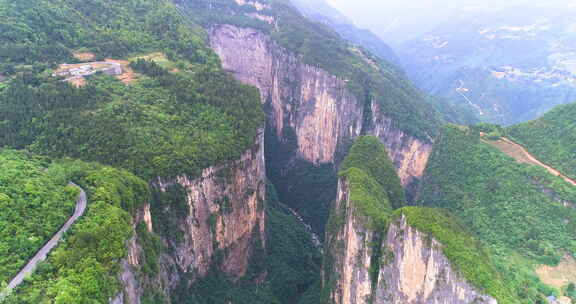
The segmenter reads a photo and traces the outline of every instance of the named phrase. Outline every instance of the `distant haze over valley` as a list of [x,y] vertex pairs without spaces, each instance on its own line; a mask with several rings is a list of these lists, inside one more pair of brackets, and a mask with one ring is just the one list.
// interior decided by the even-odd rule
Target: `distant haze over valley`
[[478,0],[433,0],[411,1],[382,0],[327,0],[330,4],[341,11],[351,19],[359,26],[371,30],[380,36],[388,43],[394,46],[426,32],[460,10],[491,10],[506,7],[556,7],[560,8],[576,6],[576,1],[570,0],[554,0],[548,1],[526,0],[509,0],[505,1],[491,0],[484,1]]

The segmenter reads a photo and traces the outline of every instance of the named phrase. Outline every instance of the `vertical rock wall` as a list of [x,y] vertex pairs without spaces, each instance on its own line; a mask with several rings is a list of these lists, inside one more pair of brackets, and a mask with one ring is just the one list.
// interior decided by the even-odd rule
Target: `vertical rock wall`
[[[338,164],[352,142],[362,132],[364,105],[347,89],[347,82],[334,76],[319,68],[304,64],[300,58],[277,45],[266,35],[257,30],[227,25],[221,25],[209,29],[210,45],[220,57],[224,68],[232,73],[240,81],[258,87],[267,106],[268,122],[281,145],[291,145],[295,152],[294,157],[314,164],[329,163]],[[384,116],[382,106],[377,100],[371,104],[371,126],[366,135],[377,135],[386,146],[397,168],[403,185],[407,186],[422,175],[431,151],[431,145],[408,135],[395,126],[395,122]],[[283,165],[286,173],[294,159],[285,161]]]
[[432,237],[423,233],[408,225],[405,216],[390,224],[382,250],[383,259],[380,266],[378,284],[373,303],[378,304],[467,304],[471,303],[484,304],[497,304],[496,300],[483,294],[469,284],[452,266],[442,251],[442,244]]

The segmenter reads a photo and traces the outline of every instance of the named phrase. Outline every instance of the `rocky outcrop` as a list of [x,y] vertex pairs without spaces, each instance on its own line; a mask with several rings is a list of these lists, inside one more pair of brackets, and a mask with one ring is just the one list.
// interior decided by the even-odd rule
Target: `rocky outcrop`
[[467,282],[452,266],[442,251],[442,245],[433,237],[419,231],[408,225],[406,218],[403,216],[390,225],[382,250],[382,256],[377,287],[375,291],[374,303],[389,304],[461,304],[476,303],[497,304],[496,300],[481,293]]
[[370,134],[378,137],[384,144],[397,169],[398,176],[399,176],[403,186],[409,186],[423,176],[430,155],[432,151],[432,144],[419,140],[406,134],[394,126],[394,121],[382,115],[382,109],[380,103],[372,102],[371,109],[373,114],[372,118]]
[[[127,243],[128,254],[126,259],[120,263],[121,267],[119,279],[122,284],[122,291],[109,302],[115,304],[140,304],[146,293],[158,295],[170,303],[170,295],[179,286],[189,286],[206,275],[213,268],[237,279],[245,275],[257,246],[265,246],[265,189],[264,128],[260,129],[252,147],[243,153],[239,159],[231,162],[206,168],[199,177],[193,178],[183,175],[171,180],[158,180],[151,185],[159,191],[159,200],[154,203],[160,206],[155,212],[148,203],[140,208],[134,218],[134,230],[138,231],[136,227],[141,224],[150,235],[145,237],[152,238],[159,236],[166,249],[158,253],[157,267],[154,274],[143,272],[144,264],[149,262],[145,246],[140,233],[136,233]],[[176,187],[182,190],[182,197],[160,196],[172,187]],[[162,220],[169,221],[172,232],[161,231]]]
[[349,183],[340,178],[337,196],[327,233],[328,245],[328,256],[323,267],[323,288],[329,293],[330,303],[339,304],[467,304],[471,303],[497,304],[496,300],[481,293],[467,282],[451,264],[442,251],[442,244],[429,234],[423,233],[408,225],[406,218],[402,216],[389,225],[387,231],[379,231],[372,228],[369,218],[360,214],[350,199]]
[[[364,121],[364,102],[359,101],[348,89],[347,81],[334,76],[319,68],[305,64],[301,58],[289,52],[272,41],[269,37],[258,30],[227,25],[221,25],[209,29],[210,44],[220,57],[224,68],[234,74],[236,78],[245,83],[254,85],[259,88],[267,108],[268,124],[277,138],[277,144],[285,147],[281,152],[293,151],[292,158],[279,160],[282,164],[278,174],[288,174],[296,158],[316,165],[327,162],[337,165],[355,138],[362,134]],[[431,145],[408,135],[397,127],[394,121],[384,116],[381,103],[374,101],[371,106],[370,128],[364,130],[367,135],[377,135],[386,146],[399,172],[403,185],[409,185],[417,178],[421,178],[431,150]]]
[[335,304],[354,303],[368,303],[372,295],[372,282],[370,274],[370,269],[372,260],[375,237],[377,233],[367,227],[368,219],[364,216],[360,216],[350,200],[349,183],[341,178],[339,181],[337,195],[331,226],[338,231],[329,231],[328,240],[329,255],[333,263],[327,270],[325,265],[324,273],[325,289],[329,285],[331,302]]
[[304,64],[300,58],[275,44],[268,36],[257,30],[226,25],[210,29],[210,44],[220,57],[224,68],[234,74],[240,81],[257,86],[268,109],[269,123],[282,144],[287,145],[294,143],[297,157],[315,164],[333,162],[336,157],[353,138],[360,135],[362,124],[362,105],[348,90],[344,80],[331,75],[319,68]]
[[376,99],[368,105],[364,100],[360,100],[349,90],[348,81],[332,75],[320,68],[306,64],[303,59],[280,46],[267,35],[258,30],[228,25],[217,25],[208,30],[211,48],[220,56],[223,67],[244,83],[256,86],[260,91],[267,115],[266,149],[267,176],[275,185],[281,200],[294,209],[312,226],[315,232],[324,235],[324,226],[328,216],[329,204],[336,195],[337,170],[352,143],[359,135],[376,135],[384,144],[396,167],[409,198],[413,198],[431,152],[431,144],[409,135],[400,129],[397,122],[385,116],[383,105]]
[[172,220],[176,221],[180,237],[170,236],[163,236],[172,253],[161,256],[160,276],[167,291],[173,290],[178,284],[182,284],[182,277],[186,276],[191,282],[206,275],[212,266],[234,278],[240,278],[245,275],[248,268],[251,255],[254,250],[254,244],[265,242],[265,212],[264,208],[265,192],[265,170],[263,140],[264,131],[260,130],[253,147],[245,152],[237,161],[204,169],[200,177],[192,179],[184,175],[170,181],[160,181],[157,186],[164,191],[169,187],[177,184],[185,190],[187,213],[178,215]]
[[[119,278],[122,288],[121,292],[116,297],[110,301],[110,304],[140,304],[142,295],[144,291],[141,287],[141,283],[137,279],[137,274],[140,270],[142,265],[142,256],[143,250],[138,241],[138,236],[135,232],[134,235],[127,241],[127,249],[128,253],[127,258],[120,262],[121,270]],[[150,210],[150,204],[147,203],[139,207],[133,219],[132,224],[133,230],[136,232],[136,227],[141,223],[143,223],[149,233],[153,233],[153,225]]]

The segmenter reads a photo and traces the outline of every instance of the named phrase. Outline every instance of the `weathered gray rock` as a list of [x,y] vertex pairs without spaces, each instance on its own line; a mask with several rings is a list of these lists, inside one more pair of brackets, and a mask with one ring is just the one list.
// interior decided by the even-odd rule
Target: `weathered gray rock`
[[[258,30],[227,25],[220,25],[209,30],[210,45],[220,57],[224,68],[234,74],[236,78],[243,82],[258,87],[268,110],[269,121],[281,144],[290,145],[295,143],[296,157],[314,164],[327,163],[338,163],[343,157],[350,144],[362,132],[364,106],[348,89],[346,80],[338,78],[319,68],[305,64],[301,58],[287,51]],[[376,135],[381,139],[398,169],[403,185],[408,185],[416,178],[422,177],[431,149],[431,145],[406,134],[396,127],[392,120],[384,116],[381,104],[376,100],[372,105],[372,126],[366,135]],[[288,170],[291,162],[287,160],[286,165]]]
[[371,263],[371,258],[373,254],[373,244],[375,232],[367,227],[368,220],[365,216],[359,215],[350,198],[349,183],[341,178],[339,181],[336,202],[334,206],[333,216],[337,217],[339,222],[342,221],[334,235],[328,237],[329,245],[329,253],[334,260],[332,269],[324,269],[324,271],[329,271],[333,273],[324,274],[325,282],[329,275],[335,280],[330,283],[330,297],[334,304],[355,303],[368,303],[372,295],[372,285],[369,271]]
[[331,302],[335,304],[456,304],[497,304],[496,300],[483,294],[467,282],[451,264],[442,251],[442,245],[435,238],[409,226],[404,216],[391,223],[386,232],[372,230],[368,218],[360,214],[350,199],[349,183],[345,180],[340,178],[331,223],[337,222],[336,231],[327,231],[329,265],[325,263],[323,269],[323,286],[328,291]]
[[[186,201],[189,213],[173,218],[182,233],[181,240],[171,236],[163,236],[163,241],[171,248],[160,255],[159,262],[159,270],[157,276],[152,278],[141,275],[140,270],[143,265],[143,250],[136,235],[127,242],[128,256],[123,262],[119,279],[123,287],[122,294],[113,299],[111,303],[140,304],[145,289],[152,289],[164,294],[168,301],[170,293],[181,283],[190,283],[205,276],[213,265],[233,278],[240,278],[246,273],[256,238],[265,243],[265,168],[263,142],[264,130],[260,129],[253,146],[242,154],[238,160],[205,169],[199,177],[193,178],[182,176],[172,180],[160,180],[154,185],[164,191],[169,185],[179,184],[187,191]],[[149,205],[145,205],[137,213],[134,220],[134,229],[138,223],[144,222],[149,232],[153,232],[153,223]],[[214,255],[219,251],[223,253],[218,265],[214,265]]]
[[388,230],[387,236],[382,248],[383,256],[379,273],[378,287],[375,291],[374,304],[463,304],[476,303],[497,304],[496,300],[481,293],[467,282],[452,266],[442,251],[442,244],[432,237],[427,235],[408,225],[406,218],[404,216],[391,224]]

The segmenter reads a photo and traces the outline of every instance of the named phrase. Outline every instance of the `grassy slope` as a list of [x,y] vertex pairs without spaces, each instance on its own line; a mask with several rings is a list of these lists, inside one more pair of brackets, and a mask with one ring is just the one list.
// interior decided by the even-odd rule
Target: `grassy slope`
[[534,264],[541,263],[555,264],[564,252],[576,253],[576,215],[573,209],[563,206],[560,201],[576,202],[576,189],[561,179],[551,175],[543,168],[517,163],[511,158],[489,145],[481,142],[477,131],[453,126],[447,126],[438,140],[424,177],[421,199],[425,205],[444,208],[462,219],[464,223],[496,256],[497,265],[508,285],[513,288],[519,297],[527,299],[528,303],[536,303],[543,295],[547,296],[551,291],[537,282],[533,270]]
[[549,112],[539,119],[510,127],[507,130],[507,134],[512,138],[521,144],[531,153],[544,162],[560,171],[575,180],[576,176],[576,135],[576,104],[561,105]]

